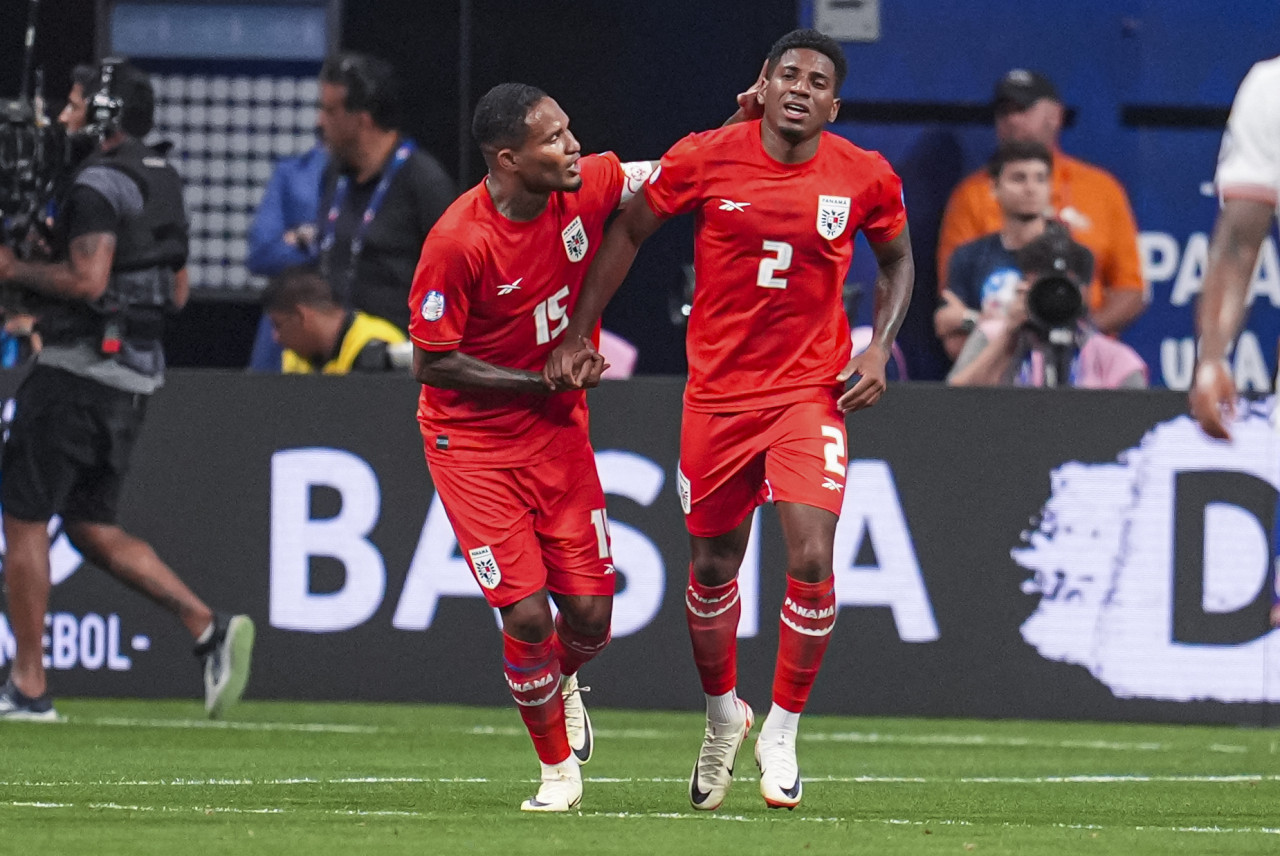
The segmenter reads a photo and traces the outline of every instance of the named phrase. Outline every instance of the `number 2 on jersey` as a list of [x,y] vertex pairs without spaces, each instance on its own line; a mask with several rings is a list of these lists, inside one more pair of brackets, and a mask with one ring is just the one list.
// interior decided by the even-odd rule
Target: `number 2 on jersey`
[[793,251],[792,246],[787,242],[768,240],[763,240],[763,251],[770,254],[761,260],[758,270],[757,285],[764,288],[783,289],[787,288],[787,281],[785,277],[777,277],[775,273],[788,270],[791,264]]
[[[536,330],[536,340],[539,345],[547,344],[564,330],[569,322],[567,307],[563,304],[569,294],[569,286],[565,285],[546,300],[536,306],[534,310],[534,318]],[[551,324],[555,325],[553,330]]]

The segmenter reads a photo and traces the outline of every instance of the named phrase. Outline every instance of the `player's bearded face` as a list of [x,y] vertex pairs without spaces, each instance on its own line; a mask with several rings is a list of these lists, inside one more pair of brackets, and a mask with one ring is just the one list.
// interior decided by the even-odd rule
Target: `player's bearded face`
[[762,92],[764,121],[773,126],[784,139],[796,143],[809,139],[820,133],[827,123],[835,120],[839,105],[834,64],[822,52],[806,49],[793,49],[784,53],[773,70]]
[[545,98],[532,108],[528,116],[529,134],[525,143],[517,153],[517,168],[526,187],[532,192],[576,191],[581,187],[582,181],[579,166],[581,147],[569,128],[569,118],[553,99]]

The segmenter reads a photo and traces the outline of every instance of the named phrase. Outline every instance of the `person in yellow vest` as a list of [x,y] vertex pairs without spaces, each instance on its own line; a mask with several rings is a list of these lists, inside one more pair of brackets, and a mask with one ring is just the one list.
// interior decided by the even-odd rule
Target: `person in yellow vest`
[[409,365],[403,357],[411,352],[406,335],[387,320],[343,307],[336,299],[328,282],[315,270],[304,267],[288,269],[270,281],[262,296],[263,308],[271,323],[276,340],[284,347],[281,369],[284,373],[304,374],[317,373],[334,375],[355,372],[377,372],[397,369]]

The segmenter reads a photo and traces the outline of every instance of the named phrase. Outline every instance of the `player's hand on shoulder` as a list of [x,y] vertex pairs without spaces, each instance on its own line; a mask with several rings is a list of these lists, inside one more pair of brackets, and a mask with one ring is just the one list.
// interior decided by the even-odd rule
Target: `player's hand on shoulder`
[[766,82],[766,72],[768,61],[766,60],[755,82],[746,90],[735,97],[744,122],[761,118],[763,114],[763,106],[760,102],[758,96]]
[[1191,415],[1195,418],[1204,432],[1211,437],[1230,441],[1231,437],[1227,424],[1234,416],[1236,389],[1230,369],[1224,360],[1209,360],[1201,363],[1197,368],[1189,397]]
[[872,343],[862,352],[852,357],[836,378],[837,382],[844,383],[854,380],[853,384],[838,398],[837,407],[843,413],[849,413],[872,406],[877,402],[887,387],[886,366],[889,357],[878,344]]

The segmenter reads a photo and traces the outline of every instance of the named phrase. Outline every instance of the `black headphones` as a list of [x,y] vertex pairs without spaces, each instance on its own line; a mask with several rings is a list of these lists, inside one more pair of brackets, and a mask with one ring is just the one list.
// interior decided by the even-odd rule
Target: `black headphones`
[[123,101],[113,92],[113,84],[117,68],[126,61],[118,57],[110,57],[103,60],[99,68],[97,89],[90,97],[86,106],[86,124],[84,132],[101,138],[105,138],[119,129],[123,111]]

